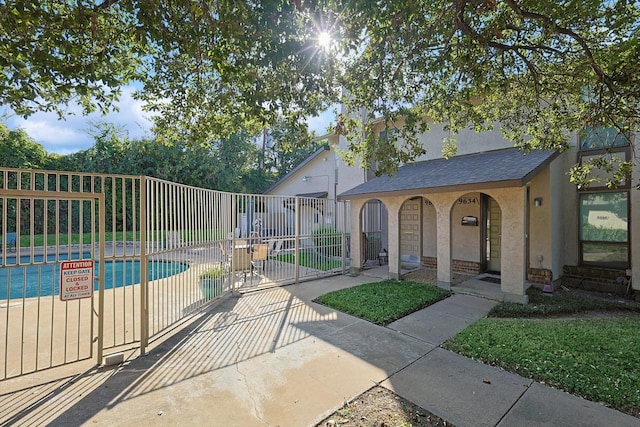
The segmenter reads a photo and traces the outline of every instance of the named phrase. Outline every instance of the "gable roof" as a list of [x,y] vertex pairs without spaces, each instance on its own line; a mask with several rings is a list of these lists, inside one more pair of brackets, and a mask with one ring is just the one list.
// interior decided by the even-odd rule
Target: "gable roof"
[[560,153],[556,152],[537,150],[525,153],[516,148],[498,150],[452,157],[448,160],[444,159],[435,159],[402,166],[393,177],[386,175],[373,179],[344,192],[339,195],[339,199],[353,199],[386,195],[412,194],[419,190],[430,192],[443,192],[455,190],[475,190],[483,188],[512,187],[524,186],[528,182],[553,160]]
[[324,145],[315,152],[313,153],[294,168],[290,171],[283,177],[263,192],[262,194],[269,194],[279,186],[288,180],[300,170],[324,153],[326,151],[330,151],[330,147],[328,145]]

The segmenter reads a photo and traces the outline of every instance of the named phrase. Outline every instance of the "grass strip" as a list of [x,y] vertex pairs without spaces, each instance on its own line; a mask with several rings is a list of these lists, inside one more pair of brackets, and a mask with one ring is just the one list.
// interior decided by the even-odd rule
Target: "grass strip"
[[637,333],[640,328],[640,316],[627,316],[618,318],[560,319],[483,319],[471,325],[447,342],[443,347],[461,354],[533,379],[596,402],[601,402],[623,411],[633,413],[640,411],[640,344]]
[[328,293],[320,296],[315,301],[335,309],[364,319],[380,325],[386,325],[413,312],[428,306],[449,296],[449,292],[432,285],[408,281],[387,280],[380,282],[369,283]]

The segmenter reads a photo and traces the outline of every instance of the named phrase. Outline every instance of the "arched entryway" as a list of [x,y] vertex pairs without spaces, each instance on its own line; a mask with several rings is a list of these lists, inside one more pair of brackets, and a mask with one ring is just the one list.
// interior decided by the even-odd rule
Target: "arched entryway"
[[382,201],[377,199],[369,201],[363,205],[360,216],[362,233],[361,238],[361,246],[362,266],[369,264],[380,264],[383,260],[380,255],[383,252],[388,254],[388,212],[386,207]]
[[502,246],[502,210],[498,202],[490,195],[480,192],[470,192],[462,195],[456,200],[451,208],[452,258],[452,272],[472,276],[484,273],[499,276],[502,270],[501,260]]
[[401,267],[404,269],[410,269],[420,267],[420,266],[435,269],[437,264],[437,217],[435,208],[432,202],[428,199],[422,196],[418,196],[407,199],[403,202],[400,208],[399,215],[399,243]]

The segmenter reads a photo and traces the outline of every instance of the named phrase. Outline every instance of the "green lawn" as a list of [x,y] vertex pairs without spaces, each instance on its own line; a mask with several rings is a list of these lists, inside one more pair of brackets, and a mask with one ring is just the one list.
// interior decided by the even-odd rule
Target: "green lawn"
[[[555,387],[596,402],[599,402],[640,417],[640,307],[635,304],[621,304],[614,301],[558,291],[550,298],[534,287],[528,291],[530,305],[507,303],[498,304],[491,312],[490,316],[471,325],[443,345],[447,349]],[[446,297],[448,293],[431,285],[406,281],[382,281],[328,293],[317,298],[317,302],[381,325],[387,324]],[[600,317],[569,318],[575,314],[595,310],[606,314]]]
[[[342,267],[342,261],[329,258],[315,254],[304,252],[299,252],[299,260],[300,266],[326,271]],[[280,261],[295,264],[295,254],[291,253],[282,253],[274,258]]]
[[640,313],[640,306],[633,304],[621,304],[616,301],[578,294],[574,292],[557,291],[551,296],[546,296],[539,288],[531,287],[526,291],[529,298],[529,304],[524,305],[516,303],[502,303],[495,306],[489,313],[489,317],[543,317],[553,315],[565,315],[591,311],[599,311],[636,312]]
[[[527,291],[531,302],[527,305],[508,303],[499,304],[490,312],[489,317],[473,324],[445,343],[444,347],[461,354],[510,371],[596,402],[601,402],[618,409],[638,416],[640,412],[640,314],[640,306],[633,304],[621,304],[614,301],[559,291],[552,296],[544,296],[540,290],[534,288]],[[590,311],[605,312],[605,317],[567,318],[576,314]]]
[[364,284],[354,287],[328,293],[318,297],[315,301],[344,312],[370,321],[382,325],[386,325],[413,312],[430,305],[447,297],[450,293],[433,285],[408,281],[387,280],[380,282]]
[[464,355],[507,370],[597,402],[602,402],[620,410],[633,413],[640,411],[640,316],[627,316],[618,318],[552,319],[523,319],[487,318],[473,324],[446,343],[444,347]]

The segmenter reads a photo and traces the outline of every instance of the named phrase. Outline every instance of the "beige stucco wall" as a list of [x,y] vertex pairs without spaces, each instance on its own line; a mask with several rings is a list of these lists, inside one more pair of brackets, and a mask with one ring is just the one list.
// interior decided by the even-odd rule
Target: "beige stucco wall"
[[[567,152],[560,155],[549,167],[549,211],[551,220],[549,232],[550,249],[549,260],[544,265],[552,270],[552,280],[561,278],[563,266],[570,260],[575,262],[577,251],[576,244],[567,242],[568,236],[576,235],[575,215],[576,199],[575,187],[570,183],[566,173],[569,167],[569,158],[575,158],[575,153]],[[567,210],[566,204],[574,205],[573,210]]]
[[[571,149],[560,154],[550,165],[522,187],[482,191],[498,201],[503,215],[502,278],[504,291],[513,295],[521,295],[526,285],[526,267],[550,269],[554,280],[560,279],[564,265],[577,265],[579,260],[578,217],[578,194],[576,186],[569,182],[568,170],[578,161],[577,134],[570,136]],[[460,225],[461,216],[469,215],[481,218],[480,205],[460,206],[456,205],[457,198],[465,194],[452,192],[383,198],[383,203],[399,208],[405,200],[413,196],[421,196],[430,202],[423,203],[422,256],[438,258],[438,281],[450,282],[450,267],[452,259],[479,261],[481,252],[480,241],[481,227],[465,227]],[[494,150],[513,146],[512,142],[505,141],[497,127],[492,132],[476,133],[471,130],[465,130],[456,135],[451,135],[440,126],[431,124],[431,131],[419,137],[428,152],[417,161],[440,158],[443,138],[453,137],[457,139],[458,155]],[[630,222],[631,262],[634,289],[640,289],[640,221],[633,220],[640,217],[636,211],[640,210],[640,191],[632,189],[630,193]],[[338,184],[341,192],[365,181],[364,171],[359,168],[344,168],[340,164],[340,176],[346,178]],[[399,219],[396,211],[389,214],[389,253],[398,243],[394,238]],[[390,271],[399,273],[399,262],[390,260]],[[637,167],[633,173],[633,184],[640,182],[640,171]],[[534,198],[542,198],[542,206],[534,207]],[[384,128],[384,123],[377,123],[376,132]]]
[[493,131],[477,133],[471,129],[465,129],[457,134],[452,134],[448,131],[444,131],[444,125],[440,124],[430,124],[430,132],[420,135],[419,138],[428,153],[420,157],[417,161],[441,158],[443,142],[444,138],[451,138],[455,139],[457,150],[456,155],[463,155],[506,148],[513,147],[513,143],[504,139],[497,124]]
[[[558,263],[554,269],[554,279],[561,277],[563,265],[578,265],[578,259],[578,194],[576,186],[569,181],[568,170],[578,162],[578,149],[574,146],[569,150],[563,153],[552,163],[551,168],[552,179],[551,184],[551,192],[554,203],[554,217],[559,219],[553,225],[552,234],[554,253],[553,261]],[[571,140],[577,140],[577,136]],[[557,270],[559,275],[555,274]]]
[[[471,129],[464,129],[456,135],[444,129],[444,124],[435,124],[429,120],[429,131],[425,133],[418,135],[418,140],[426,150],[425,154],[414,160],[421,161],[442,158],[442,154],[443,142],[445,138],[451,138],[455,139],[457,150],[457,155],[462,155],[513,147],[513,142],[505,140],[499,129],[499,124],[496,125],[492,131],[477,133]],[[376,135],[385,128],[384,122],[377,122],[374,127],[374,132]],[[403,121],[400,117],[394,125],[398,127],[403,126]]]
[[[335,199],[335,179],[336,157],[333,150],[328,150],[322,152],[319,156],[310,162],[303,168],[293,173],[283,182],[271,191],[269,194],[274,195],[290,195],[319,192],[328,192],[328,198]],[[311,178],[307,180],[304,180],[305,175]]]
[[426,257],[437,257],[437,220],[435,207],[434,207],[432,202],[427,198],[423,198],[423,238],[422,240],[423,244],[422,255]]
[[505,300],[526,300],[524,293],[528,285],[526,281],[526,232],[525,228],[526,190],[525,186],[516,188],[492,189],[485,192],[495,199],[501,208],[502,214],[501,283],[501,289],[505,295]]
[[[453,259],[466,261],[481,262],[481,244],[480,240],[482,227],[480,223],[481,221],[481,195],[477,192],[463,194],[455,200],[451,209],[451,226]],[[462,218],[465,216],[472,216],[478,218],[478,225],[474,226],[462,225]]]
[[[550,185],[551,175],[550,168],[547,168],[534,178],[529,185],[529,198],[528,203],[529,213],[529,229],[528,233],[529,241],[529,265],[533,268],[538,268],[551,269],[553,258],[551,242],[552,212],[554,205],[558,201],[552,200],[550,192]],[[535,199],[541,199],[541,206],[535,206]]]
[[[338,171],[337,194],[340,194],[360,184],[365,182],[366,176],[366,170],[360,167],[360,163],[353,166],[347,165],[345,161],[341,159],[339,152],[336,155],[336,166]],[[347,142],[345,136],[340,136],[337,148],[339,150],[347,150]],[[332,151],[334,151],[335,147],[332,147]]]

